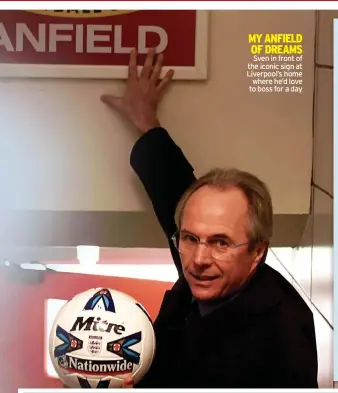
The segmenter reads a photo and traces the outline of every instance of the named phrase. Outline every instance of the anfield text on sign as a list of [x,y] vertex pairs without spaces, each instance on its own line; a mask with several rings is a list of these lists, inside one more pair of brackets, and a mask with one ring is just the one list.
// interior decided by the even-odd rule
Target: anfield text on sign
[[[99,25],[89,24],[84,27],[82,24],[62,23],[39,24],[37,35],[33,33],[25,23],[15,23],[15,37],[10,38],[9,29],[2,23],[0,23],[0,47],[2,47],[8,52],[22,52],[24,47],[24,41],[28,40],[33,49],[37,52],[47,53],[58,52],[61,42],[63,47],[67,42],[72,49],[75,45],[75,53],[103,53],[126,54],[132,52],[132,47],[124,47],[122,44],[123,30],[121,25]],[[148,50],[146,44],[146,37],[148,33],[154,33],[158,35],[160,41],[155,49],[157,53],[163,52],[168,47],[168,34],[162,27],[156,26],[143,26],[139,25],[138,30],[137,49],[139,54],[146,54]],[[106,42],[106,46],[101,44]]]

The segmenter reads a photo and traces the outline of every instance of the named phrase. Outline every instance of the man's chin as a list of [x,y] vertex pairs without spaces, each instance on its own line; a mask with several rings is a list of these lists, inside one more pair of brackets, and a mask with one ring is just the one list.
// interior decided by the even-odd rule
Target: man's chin
[[197,300],[204,301],[211,300],[217,298],[217,293],[216,295],[215,291],[210,288],[205,288],[193,285],[190,287],[193,297]]

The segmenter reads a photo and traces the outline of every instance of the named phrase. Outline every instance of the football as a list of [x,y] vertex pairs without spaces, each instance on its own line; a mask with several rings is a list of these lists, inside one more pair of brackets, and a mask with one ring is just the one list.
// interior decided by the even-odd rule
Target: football
[[149,369],[155,353],[155,337],[152,322],[149,315],[143,306],[132,297],[117,290],[106,288],[94,288],[86,291],[75,296],[62,307],[55,319],[50,333],[49,346],[49,353],[56,372],[65,385],[70,388],[121,388],[124,377],[133,377],[135,384],[142,379]]

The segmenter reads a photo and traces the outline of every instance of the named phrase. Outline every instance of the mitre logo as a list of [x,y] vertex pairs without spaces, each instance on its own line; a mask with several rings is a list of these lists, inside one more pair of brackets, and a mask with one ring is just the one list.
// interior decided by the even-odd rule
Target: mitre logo
[[77,318],[72,327],[69,331],[91,331],[104,332],[108,333],[113,332],[118,335],[121,335],[125,330],[125,326],[117,324],[108,322],[107,320],[103,320],[99,317],[93,318],[95,317],[88,317],[85,321],[83,317],[77,317]]

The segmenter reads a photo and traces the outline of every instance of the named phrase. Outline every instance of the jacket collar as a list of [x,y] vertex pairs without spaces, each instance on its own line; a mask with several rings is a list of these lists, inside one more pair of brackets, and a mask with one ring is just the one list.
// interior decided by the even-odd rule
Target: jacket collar
[[254,273],[238,292],[231,297],[225,302],[223,310],[226,310],[227,313],[236,314],[245,314],[250,315],[263,313],[277,305],[280,301],[282,297],[282,292],[276,278],[276,272],[269,266],[262,262],[257,268]]
[[[241,288],[238,292],[220,302],[215,311],[220,309],[222,313],[237,315],[251,315],[263,313],[269,309],[277,305],[280,301],[282,297],[282,292],[276,278],[276,272],[269,266],[262,262],[257,268],[254,273],[246,283]],[[163,304],[171,316],[175,316],[175,319],[185,314],[190,307],[193,298],[187,282],[183,276],[175,283],[173,288],[165,294]]]

